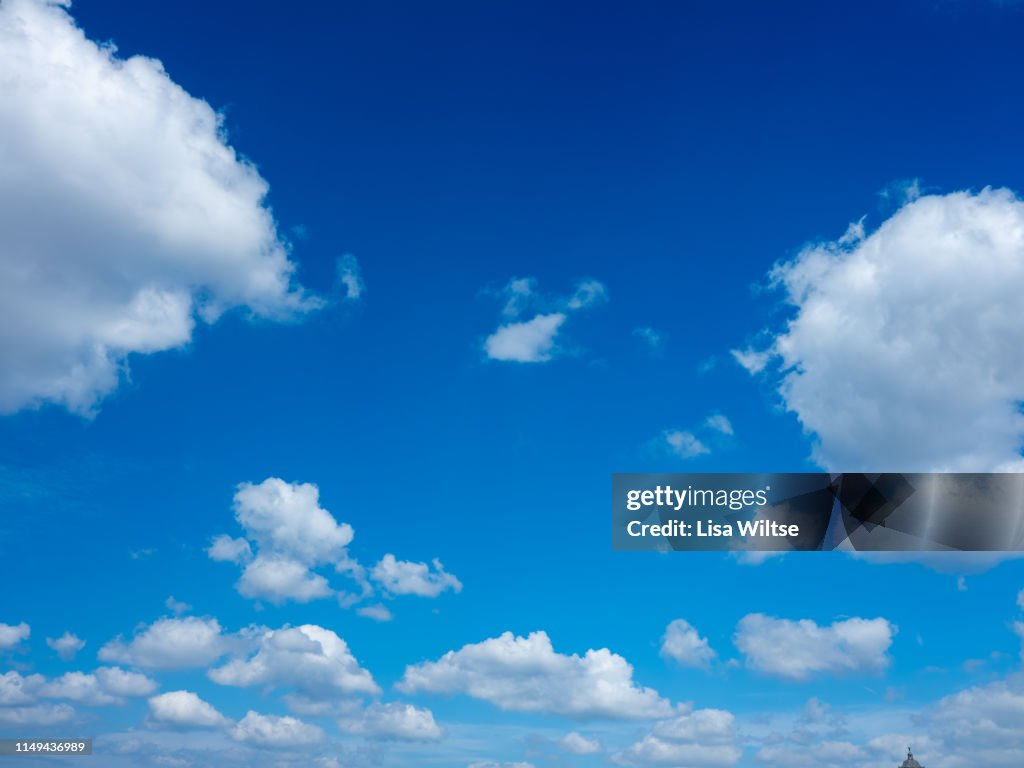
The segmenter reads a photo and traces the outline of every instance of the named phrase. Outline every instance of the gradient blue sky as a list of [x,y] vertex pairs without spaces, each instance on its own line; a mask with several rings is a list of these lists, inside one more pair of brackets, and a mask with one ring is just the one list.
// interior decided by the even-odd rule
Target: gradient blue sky
[[[32,629],[0,649],[0,671],[53,678],[113,664],[147,675],[162,692],[191,690],[225,716],[218,728],[161,721],[145,695],[106,707],[39,690],[0,701],[0,735],[96,735],[95,765],[598,765],[761,766],[772,767],[893,765],[910,738],[928,768],[1000,768],[1024,761],[1018,596],[1024,569],[1013,557],[887,562],[813,553],[752,563],[717,555],[612,554],[607,534],[612,471],[797,471],[884,456],[885,469],[998,469],[1019,458],[1020,369],[1023,204],[1012,191],[1024,188],[1023,8],[994,2],[740,3],[254,3],[79,2],[67,11],[89,39],[161,61],[169,79],[222,114],[224,137],[270,185],[266,200],[299,284],[325,306],[282,319],[242,297],[224,316],[151,353],[137,345],[110,352],[121,374],[82,414],[41,390],[4,408],[0,432],[0,625]],[[375,622],[330,598],[280,601],[238,594],[239,567],[207,556],[215,535],[243,535],[232,508],[237,486],[272,478],[319,486],[319,505],[356,532],[346,552],[370,570],[386,553],[415,564],[439,559],[462,586],[428,598],[372,585],[393,619]],[[558,655],[608,649],[633,665],[632,681],[678,706],[731,713],[726,727],[671,740],[661,758],[634,748],[670,716],[618,718],[568,714],[542,702],[529,712],[501,697],[395,688],[408,668],[508,632],[522,636],[546,631]],[[333,696],[315,714],[288,707],[294,680],[243,688],[215,684],[206,673],[232,656],[178,670],[96,656],[107,643],[172,615],[170,595],[202,622],[215,618],[225,632],[313,624],[335,632],[383,690],[379,697]],[[922,352],[919,366],[870,374],[875,348],[837,337],[832,355],[829,327],[785,325],[811,303],[769,283],[774,264],[797,276],[821,254],[839,265],[895,265],[885,284],[856,295],[866,318],[896,317],[877,333]],[[1,2],[0,70],[15,71],[0,127],[0,157],[105,140],[76,109],[112,110],[102,101],[32,108],[38,89],[16,87],[27,69],[12,18],[64,29],[63,12],[31,0]],[[42,232],[78,218],[57,204],[37,207],[38,224],[0,212],[0,259],[8,276],[40,249],[59,283],[62,264],[90,261],[71,244],[53,258]],[[377,699],[429,709],[442,734],[416,741],[338,728]],[[530,361],[489,359],[485,341],[500,328],[558,312],[566,317],[549,351]],[[322,741],[290,750],[259,745],[234,726],[251,710],[323,728]],[[691,668],[665,657],[661,640],[674,619],[685,619],[716,654]],[[751,650],[760,642],[809,659],[838,646],[837,657],[790,677]],[[844,645],[833,632],[855,618],[888,622],[883,646]],[[953,331],[919,344],[922,324],[888,311],[902,296],[926,318],[950,316]],[[779,338],[791,340],[792,357],[746,371],[732,351],[771,351]],[[823,304],[844,307],[842,272],[809,278]],[[4,387],[32,355],[0,333]],[[784,376],[803,365],[821,403],[786,394]],[[48,323],[2,289],[10,328]],[[529,302],[519,314],[503,314],[511,280],[532,278]],[[364,287],[357,298],[337,278],[342,256],[352,254]],[[63,662],[45,641],[70,630],[86,646]],[[742,634],[741,620],[754,613],[777,619],[779,635]],[[979,396],[946,354],[1000,385]],[[883,425],[907,401],[925,403],[892,437]],[[584,281],[598,281],[604,293],[576,309],[570,299]],[[860,398],[835,395],[845,354]],[[601,743],[595,754],[573,754],[570,731]],[[865,428],[860,457],[834,433]],[[177,282],[198,298],[218,290],[188,276]],[[0,171],[1,203],[26,194]],[[917,387],[917,374],[933,371],[949,388]],[[339,590],[347,582],[324,562],[315,568]],[[114,186],[136,166],[105,165]],[[506,686],[512,672],[497,665],[481,671]],[[727,417],[732,435],[706,423],[715,414]],[[946,422],[966,447],[947,450]],[[38,722],[63,705],[59,726]],[[154,273],[173,283],[173,259]]]

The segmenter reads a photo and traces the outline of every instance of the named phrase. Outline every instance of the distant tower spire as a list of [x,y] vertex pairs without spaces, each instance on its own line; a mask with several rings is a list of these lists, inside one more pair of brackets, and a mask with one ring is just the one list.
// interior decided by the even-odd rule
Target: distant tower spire
[[899,768],[924,768],[914,757],[911,749],[908,745],[908,751],[907,758]]

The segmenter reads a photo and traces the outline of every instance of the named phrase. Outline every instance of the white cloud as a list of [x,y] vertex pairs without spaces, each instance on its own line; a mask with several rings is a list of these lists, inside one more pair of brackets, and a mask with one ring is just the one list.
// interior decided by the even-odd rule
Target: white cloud
[[352,254],[346,254],[338,259],[336,267],[338,280],[344,292],[344,299],[354,301],[360,299],[365,290],[365,285],[362,278],[358,262]]
[[103,646],[98,653],[100,659],[144,668],[167,669],[207,666],[230,650],[230,642],[221,632],[221,627],[215,618],[186,617],[161,619],[137,632],[127,644],[120,636]]
[[10,649],[14,647],[29,637],[31,632],[30,627],[27,623],[23,622],[16,625],[11,625],[0,622],[0,651]]
[[711,453],[710,445],[724,445],[734,434],[733,427],[729,419],[721,413],[712,413],[694,430],[669,429],[664,431],[655,443],[656,447],[682,459],[688,459]]
[[[551,299],[540,295],[536,289],[536,281],[531,278],[515,278],[498,294],[506,299],[501,315],[508,320],[484,340],[483,348],[488,358],[499,361],[529,363],[548,362],[560,353],[556,338],[569,315],[607,300],[607,289],[599,281],[591,279],[579,281],[570,297]],[[535,308],[533,318],[526,320],[519,319],[529,308]]]
[[75,716],[75,711],[71,706],[62,703],[54,705],[36,705],[21,707],[0,708],[0,722],[18,726],[46,726],[59,724],[71,721]]
[[432,560],[433,572],[429,565],[421,562],[399,561],[391,554],[387,554],[371,569],[371,577],[387,591],[396,595],[417,595],[423,597],[435,597],[449,589],[457,593],[461,591],[463,585],[455,576],[446,572],[438,559]]
[[457,651],[449,651],[437,661],[408,666],[398,688],[408,693],[423,691],[444,694],[460,693],[489,702],[504,710],[526,712],[543,712],[581,718],[631,719],[664,716],[671,707],[654,689],[640,687],[633,681],[633,668],[625,659],[605,649],[589,650],[583,656],[556,654],[546,633],[538,630],[525,637],[515,636],[509,632],[476,644],[469,644]]
[[613,761],[619,764],[634,766],[687,766],[715,768],[724,768],[735,765],[743,754],[735,742],[735,725],[733,715],[728,711],[713,709],[693,710],[685,708],[676,716],[656,723],[649,734],[614,756]]
[[866,764],[870,756],[865,749],[848,741],[822,741],[809,745],[778,744],[762,747],[756,754],[756,759],[761,763],[772,768],[821,768],[825,766],[858,766]]
[[323,740],[324,734],[320,728],[289,716],[262,715],[250,710],[231,731],[231,735],[235,740],[262,746],[298,749],[305,745],[314,744]]
[[27,678],[15,670],[0,674],[0,706],[5,706],[30,703],[35,700],[35,690],[43,679],[40,675],[34,675]]
[[669,430],[664,432],[664,440],[670,452],[679,457],[686,459],[709,453],[709,448],[691,432],[679,430]]
[[[932,737],[936,740],[936,753],[953,756],[971,755],[971,764],[988,768],[1015,768],[1024,763],[1024,693],[1021,689],[1020,680],[1010,679],[967,689],[943,698],[926,715]],[[968,763],[956,764],[956,768],[968,768]]]
[[633,330],[633,334],[643,340],[651,351],[656,351],[662,349],[665,343],[666,338],[664,333],[650,327],[638,327]]
[[731,350],[731,354],[738,364],[753,375],[759,373],[765,369],[772,358],[772,353],[765,351],[758,351],[749,348],[744,350]]
[[724,414],[716,413],[708,417],[706,421],[706,426],[711,429],[724,435],[729,436],[734,435],[734,429],[729,419]]
[[602,746],[600,741],[594,738],[589,738],[575,731],[566,734],[559,742],[562,749],[570,754],[581,755],[590,755],[602,753]]
[[502,325],[484,341],[484,348],[488,357],[495,360],[528,363],[545,362],[551,360],[555,353],[555,339],[560,328],[567,318],[564,313],[557,312],[549,314],[539,314],[530,320]]
[[94,706],[112,705],[119,703],[119,699],[103,690],[96,676],[76,671],[67,673],[41,684],[38,689],[38,695],[45,698],[64,699]]
[[570,310],[576,310],[588,307],[607,300],[607,291],[604,285],[597,280],[590,279],[579,282],[574,292],[567,302],[567,308]]
[[735,719],[731,712],[717,709],[703,709],[695,710],[687,709],[676,717],[656,723],[652,732],[659,737],[675,741],[698,741],[704,743],[730,743],[735,735]]
[[1024,343],[1024,315],[1018,310],[1024,287],[1024,202],[1006,189],[921,196],[907,203],[869,235],[855,232],[838,241],[813,244],[773,270],[772,277],[796,311],[769,349],[781,362],[779,390],[787,406],[816,439],[813,456],[823,467],[845,471],[878,469],[972,471],[1020,469],[1024,421],[1019,405],[1024,398],[1024,357],[1017,353]]
[[[225,535],[216,537],[207,552],[212,559],[246,565],[237,585],[238,591],[245,597],[267,599],[275,603],[291,600],[306,602],[335,594],[326,578],[310,569],[331,562],[349,563],[346,548],[355,535],[352,526],[338,521],[319,504],[319,489],[312,483],[290,483],[271,477],[258,484],[246,483],[239,485],[234,498],[235,518],[245,531],[246,538],[235,538]],[[257,554],[253,557],[250,541],[256,546]]]
[[210,547],[206,550],[209,557],[215,561],[230,562],[237,564],[243,564],[252,559],[252,551],[249,543],[243,538],[233,538],[227,535],[219,535],[213,539]]
[[705,637],[701,637],[695,628],[683,619],[676,619],[669,624],[662,639],[661,652],[662,656],[673,660],[682,666],[695,667],[707,667],[717,656]]
[[118,667],[102,667],[97,669],[95,674],[103,689],[116,696],[132,698],[146,696],[156,690],[157,685],[155,681],[140,673],[124,670]]
[[[212,559],[234,563],[244,567],[235,588],[245,597],[268,600],[276,605],[287,601],[306,602],[335,595],[342,608],[349,608],[374,595],[375,590],[365,567],[347,552],[355,534],[352,526],[337,521],[329,511],[320,506],[319,487],[310,483],[290,483],[272,476],[259,483],[241,483],[234,497],[235,518],[246,534],[239,538],[223,535],[215,537],[207,552]],[[428,564],[397,560],[393,554],[386,554],[372,570],[372,577],[393,596],[409,594],[432,597],[447,589],[459,592],[462,586],[456,577],[444,571],[439,561],[433,560],[433,571]],[[357,586],[354,591],[336,590],[325,576],[314,570],[327,565]],[[379,604],[360,608],[360,614],[379,621],[391,620],[390,610]]]
[[868,619],[850,618],[824,627],[810,620],[791,621],[754,613],[746,616],[739,622],[734,640],[750,668],[764,673],[794,680],[804,680],[814,674],[827,673],[878,673],[886,668],[890,660],[888,654],[896,627],[883,618]]
[[231,722],[211,705],[192,692],[184,690],[177,690],[154,696],[148,700],[151,718],[160,723],[183,727],[221,728],[227,725]]
[[341,694],[359,694],[378,695],[380,690],[369,672],[361,667],[343,639],[331,631],[319,626],[306,624],[298,627],[266,631],[259,640],[258,650],[249,658],[233,658],[221,667],[210,670],[209,677],[217,684],[241,687],[258,685],[292,687],[314,698]]
[[240,595],[251,598],[265,598],[276,604],[291,600],[302,603],[332,595],[333,591],[324,577],[309,570],[307,565],[284,555],[272,553],[266,554],[260,553],[245,568],[237,586]]
[[226,310],[242,306],[255,315],[277,318],[311,310],[323,304],[292,283],[294,266],[264,200],[269,187],[254,167],[226,145],[222,119],[207,103],[192,97],[172,81],[158,61],[138,56],[120,60],[113,47],[88,41],[59,2],[11,0],[0,5],[0,71],[4,71],[4,97],[0,102],[0,153],[6,158],[0,169],[0,353],[0,413],[49,401],[87,415],[117,385],[131,353],[151,353],[187,345],[197,318],[212,323]]
[[469,764],[468,768],[536,768],[532,763],[522,761],[510,762],[497,762],[496,761],[477,761]]
[[734,745],[708,745],[686,742],[679,743],[665,740],[653,735],[648,735],[615,756],[615,763],[634,766],[684,766],[696,768],[707,766],[711,768],[734,766],[742,755],[741,750]]
[[124,698],[133,698],[148,695],[156,689],[156,682],[141,674],[126,671],[116,667],[98,668],[95,673],[72,671],[51,679],[38,674],[23,676],[19,672],[12,671],[0,676],[0,706],[32,704],[39,699],[62,699],[92,706],[107,706],[124,704]]
[[382,604],[374,604],[361,607],[356,610],[357,614],[376,621],[383,622],[391,621],[393,617],[391,612],[387,607]]
[[173,596],[169,596],[165,602],[165,606],[174,614],[179,615],[191,611],[192,607],[191,605],[185,602],[176,600]]
[[897,765],[910,744],[918,760],[929,768],[1017,768],[1024,763],[1024,698],[1019,672],[1005,679],[957,691],[930,705],[920,705],[901,710],[854,708],[847,712],[836,711],[812,698],[802,718],[795,721],[793,731],[784,736],[775,717],[747,732],[759,746],[756,756],[757,762],[769,768],[870,768],[884,764]]
[[344,523],[339,524],[331,513],[319,506],[319,491],[316,485],[309,483],[290,483],[271,477],[258,484],[241,483],[234,497],[235,516],[249,538],[256,542],[262,551],[274,552],[304,562],[315,563],[333,561],[341,556],[354,535],[352,527]]
[[506,302],[502,310],[502,314],[507,317],[517,317],[536,299],[536,281],[531,278],[512,278],[499,295],[505,296]]
[[65,631],[59,638],[46,638],[46,644],[57,653],[60,658],[65,661],[70,661],[84,647],[85,642],[69,631]]
[[442,732],[430,710],[397,702],[381,704],[372,704],[363,711],[358,718],[344,719],[338,725],[348,732],[380,740],[433,741],[440,739]]

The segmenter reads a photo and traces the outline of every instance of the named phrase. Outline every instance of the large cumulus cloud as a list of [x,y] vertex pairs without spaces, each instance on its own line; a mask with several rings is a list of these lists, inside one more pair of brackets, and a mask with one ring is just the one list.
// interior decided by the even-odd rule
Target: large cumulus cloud
[[212,322],[230,308],[243,307],[255,315],[278,318],[308,311],[322,303],[293,283],[294,266],[265,201],[268,185],[253,166],[228,145],[219,113],[175,84],[158,60],[137,56],[121,59],[112,47],[90,41],[58,0],[4,0],[0,7],[0,335],[0,413],[50,401],[82,413],[91,413],[100,399],[115,389],[130,355],[180,347],[190,341],[196,321]]
[[814,459],[833,470],[926,470],[979,471],[1020,469],[1024,421],[1020,405],[1024,397],[1024,300],[1024,201],[1007,189],[986,189],[912,198],[871,233],[859,222],[836,241],[811,244],[772,271],[771,277],[795,311],[784,327],[772,332],[769,345],[734,351],[735,358],[753,373],[775,376],[784,403],[815,438]]

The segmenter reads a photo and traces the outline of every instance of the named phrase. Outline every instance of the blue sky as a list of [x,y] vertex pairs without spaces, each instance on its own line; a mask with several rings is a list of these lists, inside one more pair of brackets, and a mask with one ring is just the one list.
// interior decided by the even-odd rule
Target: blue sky
[[908,742],[928,768],[1019,766],[1024,758],[1024,683],[1020,677],[1024,568],[1013,555],[866,557],[811,552],[757,562],[718,555],[611,553],[607,522],[611,472],[886,470],[1021,471],[1023,397],[1024,161],[1019,150],[1024,14],[1018,4],[961,1],[837,4],[330,4],[285,8],[236,3],[83,2],[68,8],[35,0],[0,3],[0,211],[0,736],[96,736],[95,765],[672,766],[865,768],[901,760]]

